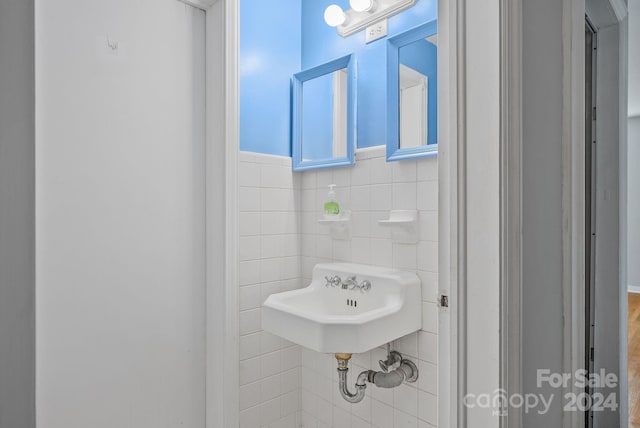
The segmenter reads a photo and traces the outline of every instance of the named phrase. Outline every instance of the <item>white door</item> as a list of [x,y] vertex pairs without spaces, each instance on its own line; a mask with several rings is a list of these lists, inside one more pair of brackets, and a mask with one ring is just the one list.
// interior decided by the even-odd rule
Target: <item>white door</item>
[[36,196],[37,318],[37,428],[203,428],[205,423],[205,163],[205,13],[173,0],[36,0],[37,160]]

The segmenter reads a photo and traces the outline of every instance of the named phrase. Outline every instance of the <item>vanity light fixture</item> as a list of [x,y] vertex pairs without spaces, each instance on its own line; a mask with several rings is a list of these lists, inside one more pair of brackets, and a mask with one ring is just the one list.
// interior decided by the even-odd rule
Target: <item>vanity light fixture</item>
[[346,37],[365,29],[398,13],[416,4],[417,0],[350,0],[351,9],[344,12],[340,6],[333,4],[326,8],[324,16],[326,24],[336,28],[340,36]]
[[346,19],[346,15],[340,6],[333,4],[326,8],[324,15],[325,22],[332,27],[336,27],[345,23]]
[[374,7],[375,3],[374,0],[350,0],[350,5],[353,10],[357,12],[371,12]]

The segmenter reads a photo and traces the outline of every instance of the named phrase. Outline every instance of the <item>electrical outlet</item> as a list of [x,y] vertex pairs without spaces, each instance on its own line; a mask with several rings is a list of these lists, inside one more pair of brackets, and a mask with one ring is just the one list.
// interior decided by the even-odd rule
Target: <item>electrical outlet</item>
[[385,19],[372,25],[366,28],[365,33],[365,39],[366,43],[369,43],[384,37],[388,34],[388,21],[389,20]]

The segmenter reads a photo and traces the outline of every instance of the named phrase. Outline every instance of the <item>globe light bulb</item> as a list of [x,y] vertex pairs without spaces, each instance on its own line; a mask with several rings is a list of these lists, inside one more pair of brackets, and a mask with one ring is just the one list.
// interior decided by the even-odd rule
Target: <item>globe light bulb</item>
[[346,19],[346,15],[340,6],[333,4],[326,8],[324,15],[325,22],[332,27],[336,27],[344,23]]
[[350,0],[350,5],[353,10],[357,12],[361,12],[370,11],[373,7],[374,3],[373,0]]

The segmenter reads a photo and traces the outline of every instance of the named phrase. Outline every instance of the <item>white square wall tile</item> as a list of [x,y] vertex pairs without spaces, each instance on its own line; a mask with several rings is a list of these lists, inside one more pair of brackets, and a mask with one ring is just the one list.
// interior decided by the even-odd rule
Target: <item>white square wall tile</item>
[[302,177],[302,189],[316,189],[317,185],[316,184],[316,171],[304,171],[306,172],[296,173],[301,175]]
[[413,183],[394,183],[392,189],[392,209],[397,210],[415,210],[417,207],[417,187],[415,182]]
[[408,160],[404,161],[393,162],[393,182],[411,182],[415,183],[417,179],[417,162],[413,160]]
[[[240,286],[256,284],[260,283],[260,260],[252,260],[248,261],[241,261],[239,264],[239,282]],[[260,242],[259,238],[251,242]],[[259,243],[257,249],[259,252]],[[255,251],[255,249],[251,251]]]
[[260,237],[260,258],[263,259],[274,258],[283,256],[284,244],[284,235],[265,235]]
[[280,417],[280,399],[274,399],[264,403],[260,405],[260,411],[261,423],[267,425],[271,423],[276,422]]
[[341,240],[333,240],[333,258],[335,261],[346,262],[351,262],[351,241]]
[[240,312],[239,317],[239,331],[240,335],[244,335],[257,332],[261,330],[261,309],[253,309],[249,310]]
[[422,289],[422,301],[437,302],[438,300],[439,293],[438,284],[438,274],[433,272],[418,271],[418,275],[421,281]]
[[420,390],[436,395],[437,393],[438,366],[432,363],[429,363],[421,360],[418,362],[419,368],[419,373],[418,386]]
[[285,166],[267,165],[261,165],[261,181],[260,183],[261,187],[292,189],[293,187],[293,171]]
[[281,389],[283,393],[291,392],[295,390],[299,387],[300,381],[300,372],[301,372],[299,367],[295,367],[295,368],[282,372],[280,376]]
[[369,238],[371,235],[371,213],[367,211],[353,211],[351,215],[351,220],[352,236],[362,238]]
[[260,212],[241,212],[239,215],[239,228],[240,236],[245,236],[260,235]]
[[392,179],[392,168],[391,164],[387,163],[385,158],[375,158],[370,160],[371,173],[371,184],[386,184],[391,183]]
[[369,422],[371,421],[371,397],[365,397],[360,403],[356,403],[351,406],[351,413],[356,416],[360,419]]
[[381,226],[379,223],[380,220],[389,220],[389,211],[379,211],[377,212],[371,212],[371,238],[387,239],[391,239],[391,228],[387,226]]
[[387,428],[394,427],[394,412],[393,407],[385,403],[373,399],[372,404],[372,422],[376,428]]
[[419,270],[434,272],[438,272],[438,243],[430,241],[420,241],[417,246],[417,266]]
[[260,284],[261,288],[261,304],[272,294],[282,292],[282,282],[278,281],[271,282],[265,283]]
[[351,207],[352,211],[371,211],[371,186],[366,185],[364,186],[355,186],[351,188]]
[[296,345],[285,349],[281,353],[281,370],[285,371],[289,369],[301,366],[301,358],[302,350],[300,346]]
[[351,416],[349,412],[339,407],[335,406],[333,408],[333,421],[332,428],[351,428]]
[[262,302],[260,298],[261,294],[260,289],[260,285],[258,284],[256,285],[242,286],[239,290],[239,307],[240,311],[259,308]]
[[371,185],[371,211],[388,211],[392,209],[392,184],[380,184],[378,185]]
[[323,190],[328,191],[328,186],[331,184],[335,184],[333,177],[333,168],[328,168],[326,169],[321,169],[316,171],[316,188],[319,190]]
[[418,390],[416,387],[403,384],[394,389],[394,408],[415,417],[418,417]]
[[427,332],[419,331],[418,334],[418,343],[419,347],[418,351],[419,355],[418,354],[419,359],[435,364],[437,364],[438,360],[438,343],[437,338],[439,337],[435,334]]
[[260,260],[260,277],[262,283],[277,281],[281,279],[280,275],[281,263],[281,259],[277,258],[271,259]]
[[427,241],[431,241],[435,242],[438,241],[438,211],[420,211],[418,220],[419,222],[419,230],[420,240]]
[[410,415],[397,409],[394,409],[394,428],[417,428],[418,420],[417,416]]
[[351,182],[351,186],[369,185],[371,182],[371,160],[363,160],[355,163],[352,169]]
[[333,170],[333,184],[340,188],[349,187],[351,186],[352,167],[340,167],[342,168],[337,168]]
[[261,191],[261,211],[276,211],[278,212],[295,211],[295,199],[293,190],[283,189],[263,188]]
[[256,357],[260,355],[261,349],[261,333],[256,333],[240,337],[239,352],[240,356],[240,360],[250,359]]
[[417,200],[418,202],[417,209],[423,211],[423,210],[430,211],[438,211],[438,181],[426,181],[424,182],[418,182],[417,187]]
[[437,156],[432,158],[426,158],[417,160],[417,181],[425,181],[438,180],[438,165]]
[[351,245],[352,254],[351,258],[352,262],[356,263],[367,264],[371,265],[371,240],[367,238],[353,238]]
[[253,163],[241,162],[238,165],[238,177],[240,186],[251,187],[259,187],[261,178],[259,166]]
[[250,383],[258,381],[261,377],[261,361],[260,357],[255,357],[257,358],[253,358],[241,361],[239,367],[239,371],[240,385],[244,385]]
[[423,391],[419,391],[419,418],[432,425],[437,425],[437,419],[438,421],[437,413],[438,407],[437,400],[436,396]]
[[277,375],[281,372],[281,351],[277,351],[268,353],[261,356],[260,359],[261,373],[262,377],[269,377]]
[[274,352],[281,349],[283,345],[283,339],[268,332],[264,331],[258,334],[260,335],[260,352],[263,354],[267,353]]
[[239,208],[240,212],[259,212],[261,208],[260,203],[261,202],[260,195],[260,189],[256,187],[240,187],[239,192]]
[[432,302],[422,302],[422,330],[428,332],[438,334],[438,321],[439,309],[436,303]]
[[393,263],[393,245],[391,239],[370,239],[371,247],[371,262],[373,265],[385,267],[391,267]]
[[398,339],[394,342],[395,348],[400,353],[404,356],[408,358],[418,358],[418,333],[412,333]]
[[[272,377],[265,378],[260,382],[261,386],[261,401],[263,402],[274,399],[281,395],[281,384],[279,376],[270,376]],[[279,405],[278,407],[278,414],[279,412]]]
[[261,428],[262,425],[261,422],[259,407],[253,407],[248,409],[240,411],[239,419],[239,424],[240,428]]
[[417,250],[416,245],[410,244],[397,244],[393,243],[393,266],[398,269],[403,269],[413,271],[415,271],[417,267]]
[[299,428],[299,426],[295,424],[295,419],[296,413],[300,411],[301,402],[300,401],[300,395],[298,390],[284,394],[281,398],[281,416],[292,419],[291,421],[287,421],[281,428]]
[[256,260],[260,258],[260,236],[249,236],[247,237],[240,237],[239,242],[239,257],[240,261]]

